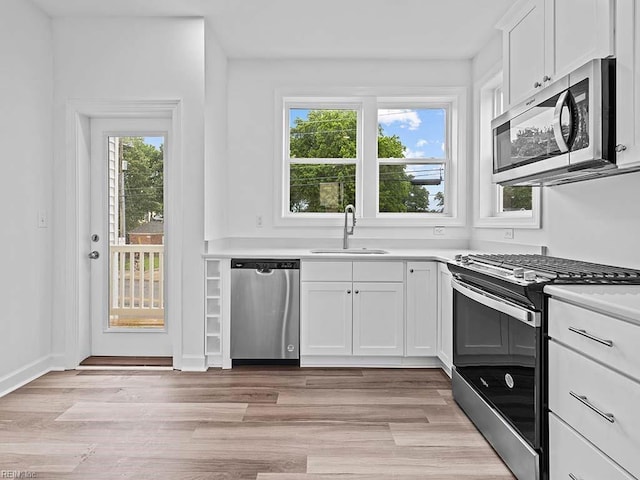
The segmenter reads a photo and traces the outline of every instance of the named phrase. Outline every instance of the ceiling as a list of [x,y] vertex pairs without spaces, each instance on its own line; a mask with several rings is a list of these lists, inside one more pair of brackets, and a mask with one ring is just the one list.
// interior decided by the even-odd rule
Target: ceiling
[[31,0],[52,17],[204,16],[230,58],[343,59],[471,59],[496,32],[495,25],[515,0],[209,0]]

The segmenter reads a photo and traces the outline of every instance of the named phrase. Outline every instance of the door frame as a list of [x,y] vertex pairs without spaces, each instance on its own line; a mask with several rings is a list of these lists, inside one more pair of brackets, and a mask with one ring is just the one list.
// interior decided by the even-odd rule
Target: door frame
[[88,289],[90,269],[88,254],[91,249],[90,232],[87,204],[90,192],[88,183],[90,152],[90,121],[94,118],[169,118],[172,124],[168,135],[171,139],[168,146],[167,157],[171,159],[165,167],[165,209],[167,221],[165,225],[166,278],[165,317],[172,345],[173,367],[180,370],[182,366],[182,234],[183,217],[182,172],[182,106],[180,100],[69,100],[66,105],[65,168],[66,186],[64,208],[65,239],[63,261],[65,287],[62,300],[65,317],[65,334],[64,367],[74,369],[91,352],[90,317],[90,306]]

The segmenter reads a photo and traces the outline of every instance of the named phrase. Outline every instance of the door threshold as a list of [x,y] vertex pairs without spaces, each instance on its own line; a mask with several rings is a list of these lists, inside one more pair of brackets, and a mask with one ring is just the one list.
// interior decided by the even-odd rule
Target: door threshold
[[129,368],[138,369],[142,367],[147,367],[167,369],[173,369],[173,357],[137,356],[89,356],[80,363],[79,368],[116,368]]

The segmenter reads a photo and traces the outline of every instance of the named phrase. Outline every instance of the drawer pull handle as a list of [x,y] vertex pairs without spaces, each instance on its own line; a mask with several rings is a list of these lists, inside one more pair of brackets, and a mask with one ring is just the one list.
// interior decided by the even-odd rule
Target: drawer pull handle
[[590,402],[586,396],[579,395],[570,390],[570,395],[592,410],[605,419],[611,423],[614,423],[615,421],[614,415],[610,413],[606,413],[601,410]]
[[611,347],[613,346],[613,341],[611,340],[606,340],[598,337],[592,334],[591,334],[585,330],[576,328],[574,327],[568,327],[570,331],[590,339],[606,346]]
[[571,473],[569,473],[569,478],[572,480],[581,480],[578,477]]

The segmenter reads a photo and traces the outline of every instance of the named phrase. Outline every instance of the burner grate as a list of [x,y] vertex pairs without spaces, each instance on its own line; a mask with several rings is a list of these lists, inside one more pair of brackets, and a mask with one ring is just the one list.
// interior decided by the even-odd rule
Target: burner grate
[[519,267],[555,275],[555,282],[578,283],[640,283],[640,270],[630,269],[575,260],[531,254],[475,254],[469,256],[477,261],[507,268],[515,268]]

